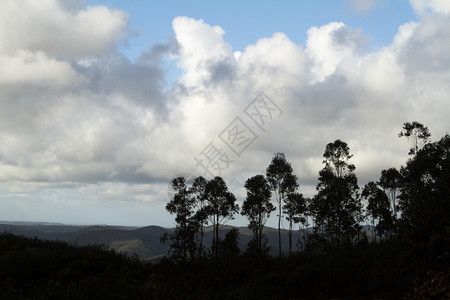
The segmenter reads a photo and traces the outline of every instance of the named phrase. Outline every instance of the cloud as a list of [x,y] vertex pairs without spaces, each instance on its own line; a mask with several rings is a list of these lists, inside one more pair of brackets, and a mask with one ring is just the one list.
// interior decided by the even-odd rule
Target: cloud
[[180,47],[177,41],[174,36],[170,35],[167,42],[164,42],[153,45],[150,50],[143,53],[138,57],[137,62],[144,64],[157,64],[166,56],[171,57],[175,56],[179,54]]
[[349,8],[358,13],[363,14],[361,13],[366,13],[372,9],[378,4],[379,4],[379,1],[373,0],[345,0],[344,2]]
[[295,81],[300,83],[305,71],[304,68],[306,58],[302,47],[295,44],[283,33],[275,33],[271,38],[263,38],[259,40],[254,44],[246,47],[244,52],[239,56],[238,67],[242,82],[253,85],[253,89],[258,90],[271,89],[276,86],[283,86],[293,84],[293,82],[287,84],[286,80],[290,80],[296,77]]
[[353,29],[340,22],[334,22],[318,27],[311,27],[308,31],[308,35],[306,52],[312,60],[311,71],[314,75],[313,81],[323,81],[329,76],[335,73],[339,66],[343,68],[347,67],[354,69],[354,65],[358,63],[359,57],[366,49],[366,45],[368,38],[358,29]]
[[[242,201],[245,178],[264,173],[274,153],[284,151],[300,180],[301,190],[307,196],[313,195],[326,144],[340,138],[349,144],[360,183],[378,179],[381,169],[402,165],[407,157],[408,145],[396,136],[404,121],[417,120],[427,125],[436,139],[448,132],[450,43],[449,15],[431,11],[418,21],[401,25],[391,44],[377,49],[369,49],[368,38],[361,29],[337,22],[311,27],[304,45],[295,43],[285,34],[280,32],[260,39],[239,52],[234,52],[222,27],[187,17],[178,17],[173,20],[173,35],[167,41],[151,46],[133,63],[117,51],[117,46],[127,40],[127,14],[101,6],[85,7],[83,1],[59,2],[46,0],[42,2],[7,1],[1,13],[0,40],[0,157],[0,197],[10,212],[18,212],[8,201],[17,201],[25,205],[35,200],[48,206],[53,200],[58,208],[73,205],[80,214],[83,204],[107,210],[108,204],[119,207],[125,202],[142,207],[151,201],[154,215],[160,215],[167,200],[167,181],[179,172],[203,173],[194,159],[212,143],[232,160],[222,175]],[[237,117],[258,137],[238,156],[220,136]],[[266,119],[265,128],[259,127],[245,111],[261,90],[283,112]],[[168,85],[164,66],[176,62],[182,74]],[[6,30],[5,22],[17,31]],[[76,219],[72,214],[66,214],[67,218]]]
[[449,38],[450,30],[447,26],[450,20],[450,14],[437,14],[432,16],[425,16],[419,25],[415,27],[414,33],[409,36],[408,41],[408,47],[403,48],[400,54],[400,58],[408,69],[407,72],[412,74],[435,73],[447,73],[450,62],[450,51]]
[[417,14],[422,15],[426,13],[434,13],[439,12],[446,13],[450,13],[450,5],[449,1],[443,0],[409,0],[410,4]]
[[58,57],[94,57],[98,55],[103,55],[105,51],[115,49],[117,42],[126,37],[126,28],[128,16],[122,11],[107,8],[103,6],[90,6],[76,10],[66,10],[68,6],[62,7],[59,2],[52,0],[46,0],[35,2],[8,0],[2,3],[2,9],[0,13],[0,40],[9,42],[2,45],[2,51],[13,52],[19,49],[26,49],[30,51],[43,51],[50,55]]
[[[426,64],[431,61],[446,62],[448,37],[444,28],[448,21],[444,16],[440,18],[431,18],[420,23],[408,23],[401,26],[391,45],[373,51],[368,48],[368,37],[359,29],[354,29],[342,23],[332,23],[309,29],[305,48],[292,42],[286,35],[279,33],[269,38],[261,39],[232,58],[229,50],[225,51],[229,63],[224,66],[218,63],[221,77],[207,69],[200,69],[204,62],[196,53],[180,52],[180,61],[196,60],[197,70],[185,64],[186,70],[196,70],[202,79],[189,89],[189,94],[180,101],[188,103],[191,95],[201,95],[200,91],[207,91],[209,99],[233,99],[234,106],[222,107],[221,114],[233,108],[236,115],[253,99],[249,91],[263,90],[284,110],[284,114],[264,132],[258,131],[259,138],[237,161],[230,176],[251,170],[263,173],[273,153],[283,151],[296,163],[294,168],[301,175],[300,180],[308,185],[314,184],[321,166],[321,156],[327,143],[339,138],[348,142],[355,155],[357,170],[361,169],[361,182],[377,179],[382,168],[403,164],[403,142],[397,138],[398,131],[406,120],[419,120],[435,129],[438,136],[445,133],[448,123],[442,113],[448,109],[448,101],[442,98],[449,93],[446,83],[448,71],[444,66],[449,64]],[[195,106],[196,115],[187,109],[184,114],[186,124],[195,118],[201,129],[220,123],[225,128],[229,123],[205,104]],[[223,31],[216,31],[211,25],[209,32],[216,32],[215,44],[207,44],[208,50],[226,45],[221,37]],[[429,90],[428,95],[433,95],[433,103],[421,93],[431,84],[435,92]],[[214,120],[198,117],[204,114],[216,116]],[[208,138],[196,141],[201,145],[208,144]],[[206,137],[214,139],[213,130]],[[230,122],[234,115],[227,114]],[[436,81],[435,76],[443,76]],[[437,120],[433,120],[434,116],[439,116]],[[204,22],[197,21],[204,27]],[[216,84],[211,88],[211,81]],[[215,56],[213,60],[221,61]]]
[[4,54],[0,56],[0,86],[6,86],[27,84],[37,86],[42,86],[56,88],[61,87],[65,87],[78,84],[84,80],[77,72],[73,70],[71,64],[65,61],[60,61],[52,57],[41,51],[33,52],[21,49],[12,54]]
[[83,1],[61,2],[46,0],[38,3],[26,1],[5,1],[1,12],[0,43],[2,47],[0,53],[0,139],[2,146],[0,150],[0,179],[4,181],[53,182],[98,182],[116,180],[141,182],[150,180],[147,174],[136,173],[144,162],[125,161],[131,156],[122,152],[153,130],[167,115],[166,98],[162,91],[165,87],[164,74],[159,65],[162,59],[161,55],[155,56],[151,63],[147,60],[133,63],[115,51],[116,46],[127,37],[127,14],[121,11],[100,6],[84,7]]
[[225,32],[220,26],[210,26],[202,20],[196,20],[186,17],[178,17],[173,20],[173,29],[180,48],[179,66],[185,72],[181,80],[186,87],[194,87],[201,84],[204,77],[209,75],[211,71],[209,66],[220,61],[225,61],[233,58],[230,45],[224,42],[223,36]]

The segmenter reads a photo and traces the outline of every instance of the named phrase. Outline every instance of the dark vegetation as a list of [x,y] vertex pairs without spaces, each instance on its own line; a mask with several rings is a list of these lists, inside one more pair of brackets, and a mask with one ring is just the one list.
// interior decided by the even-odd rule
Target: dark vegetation
[[[0,240],[0,298],[11,299],[31,298],[54,299],[64,298],[153,299],[330,299],[448,299],[450,295],[449,261],[450,257],[450,135],[446,135],[436,142],[430,142],[429,130],[419,122],[406,123],[399,135],[411,141],[410,158],[399,170],[393,168],[382,171],[379,181],[370,183],[359,189],[354,165],[349,162],[352,156],[346,143],[338,140],[327,145],[324,155],[324,167],[320,172],[316,195],[308,200],[299,192],[298,180],[283,153],[274,155],[265,175],[256,175],[246,181],[247,197],[241,209],[236,205],[234,197],[220,176],[208,181],[199,176],[190,187],[181,176],[173,180],[174,196],[166,207],[169,213],[175,214],[177,225],[175,229],[162,235],[162,239],[170,248],[168,256],[157,263],[145,263],[137,257],[128,257],[102,246],[75,247],[59,241],[43,241],[4,233]],[[288,222],[288,249],[282,249],[280,228],[278,228],[279,247],[275,257],[270,255],[267,239],[263,231],[265,222],[275,210],[279,221],[284,217]],[[239,247],[240,232],[235,228],[230,230],[222,237],[219,233],[226,221],[238,212],[248,217],[252,238],[243,252]],[[212,225],[212,238],[208,244],[205,238],[207,225]],[[361,227],[364,220],[372,225],[370,235]],[[301,232],[299,244],[295,245],[294,232]],[[275,201],[276,207],[269,202],[271,196]]]
[[179,264],[164,260],[156,264],[144,263],[137,258],[130,258],[101,246],[73,247],[63,242],[47,241],[22,237],[4,233],[1,237],[0,266],[0,299],[136,299],[140,298],[169,299],[179,298],[202,299],[285,299],[291,297],[320,298],[353,296],[357,297],[368,296],[396,297],[408,292],[411,286],[414,273],[407,262],[399,263],[406,254],[399,243],[391,242],[383,242],[376,245],[361,245],[333,251],[319,255],[308,253],[298,253],[290,257],[279,258],[238,255],[238,248],[224,238],[219,259],[203,259],[195,263]]
[[296,253],[289,257],[275,258],[268,256],[257,257],[249,255],[238,255],[224,246],[219,259],[203,259],[193,263],[177,264],[167,259],[155,264],[145,263],[136,258],[130,258],[101,246],[74,247],[62,242],[46,241],[4,234],[0,236],[1,243],[0,260],[0,299],[290,299],[364,298],[369,299],[393,299],[402,297],[420,299],[444,299],[448,292],[448,254],[440,255],[429,261],[417,260],[414,249],[406,248],[404,241],[390,240],[374,244],[363,244],[333,250],[319,255],[306,252]]
[[4,232],[0,237],[0,299],[81,299],[88,298],[92,299],[136,298],[139,294],[143,272],[143,264],[136,258],[127,258],[124,254],[119,254],[100,245],[77,247],[71,246],[63,242],[42,240],[16,236]]
[[[115,226],[102,226],[98,225],[92,226],[82,226],[55,224],[25,223],[7,223],[5,224],[0,224],[0,232],[8,232],[17,235],[27,237],[36,237],[43,240],[62,241],[72,245],[83,246],[98,244],[104,245],[119,252],[127,253],[128,257],[136,254],[141,258],[146,259],[150,259],[167,253],[169,248],[166,244],[160,243],[160,236],[164,233],[171,230],[156,226],[150,226],[139,228]],[[208,241],[210,240],[208,235]]]

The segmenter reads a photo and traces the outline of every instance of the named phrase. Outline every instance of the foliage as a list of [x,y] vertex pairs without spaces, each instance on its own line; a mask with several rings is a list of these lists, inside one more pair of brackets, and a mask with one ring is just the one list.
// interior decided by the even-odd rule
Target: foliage
[[250,222],[248,226],[253,232],[253,241],[250,242],[249,249],[253,250],[255,255],[259,255],[266,252],[266,247],[264,247],[264,241],[263,228],[271,212],[275,210],[275,207],[270,203],[271,193],[269,184],[263,175],[257,175],[246,180],[245,187],[247,190],[247,195],[246,199],[243,203],[241,210],[241,214],[246,216]]
[[108,298],[123,299],[136,298],[144,292],[140,281],[145,272],[143,264],[136,258],[128,258],[123,254],[119,254],[100,245],[95,245],[80,247],[73,247],[63,242],[53,241],[44,241],[33,238],[20,237],[3,232],[0,236],[0,299],[91,299]]
[[[323,299],[338,298],[353,299],[357,298],[382,299],[401,298],[411,290],[415,272],[414,266],[409,259],[403,257],[405,245],[398,240],[389,240],[374,244],[348,247],[321,254],[300,253],[282,259],[263,256],[259,257],[232,255],[219,260],[214,259],[202,260],[187,264],[175,264],[166,259],[156,264],[145,264],[136,259],[131,259],[100,246],[75,247],[59,242],[49,242],[3,234],[0,238],[0,299],[198,299]],[[229,245],[235,245],[235,231],[223,241],[234,241]],[[436,278],[440,283],[442,278]],[[422,293],[426,299],[427,294]]]
[[196,178],[191,187],[187,186],[183,177],[179,177],[172,180],[172,187],[175,193],[173,197],[166,206],[166,210],[171,214],[176,214],[175,220],[177,224],[173,233],[167,233],[160,237],[162,242],[169,242],[171,258],[178,262],[185,263],[188,261],[192,261],[204,255],[205,250],[203,245],[204,227],[209,219],[213,227],[213,238],[212,251],[214,256],[217,257],[219,253],[219,227],[234,215],[238,210],[235,197],[228,189],[224,180],[220,177],[216,177],[208,181],[201,177]]
[[[391,213],[389,200],[385,192],[378,187],[373,181],[372,181],[365,185],[361,195],[368,201],[367,210],[367,216],[370,216],[372,219],[372,224],[376,229],[377,234],[381,237],[385,234],[393,232],[393,216]],[[374,234],[375,240],[376,242],[376,234]]]
[[379,178],[378,185],[382,187],[390,200],[393,217],[396,219],[397,217],[397,195],[399,190],[401,186],[402,177],[399,171],[395,168],[390,168],[386,170],[382,170],[380,180]]
[[358,191],[357,176],[353,173],[355,166],[347,162],[352,156],[346,143],[339,140],[327,145],[324,155],[324,162],[325,166],[319,173],[319,182],[317,186],[318,192],[311,202],[311,213],[315,219],[316,226],[315,230],[321,233],[325,236],[334,244],[339,247],[342,244],[351,244],[354,238],[359,234],[360,228],[359,222],[362,222],[362,207]]
[[238,212],[238,207],[235,196],[229,191],[227,185],[221,177],[216,177],[206,183],[205,190],[206,203],[205,210],[207,215],[212,223],[214,231],[213,238],[212,249],[214,257],[218,257],[219,251],[219,227],[229,219],[233,219],[234,213]]
[[415,156],[407,162],[406,166],[401,168],[401,173],[403,177],[399,205],[402,211],[401,222],[403,233],[412,239],[418,250],[424,253],[433,236],[439,236],[443,239],[447,235],[446,228],[450,226],[450,137],[447,133],[442,139],[436,142],[427,144],[417,152]]
[[158,271],[159,276],[166,279],[161,286],[159,298],[187,299],[330,299],[334,298],[353,299],[367,298],[372,299],[391,299],[399,298],[406,293],[411,284],[410,271],[404,269],[398,263],[401,251],[401,244],[390,241],[372,245],[356,246],[322,254],[300,253],[288,257],[276,258],[265,256],[236,256],[232,258],[217,260],[210,260],[185,268],[170,266],[164,269],[160,267]]
[[197,211],[196,212],[194,218],[197,223],[199,227],[199,231],[198,237],[199,235],[198,246],[198,256],[202,256],[204,253],[204,247],[203,243],[204,233],[204,228],[207,223],[207,217],[208,219],[207,213],[205,210],[205,206],[206,198],[205,191],[207,183],[207,180],[201,176],[198,176],[194,181],[189,191],[195,198]]
[[224,238],[220,243],[219,250],[220,256],[224,258],[235,257],[239,255],[240,254],[239,243],[238,245],[239,239],[239,230],[236,228],[231,228],[226,234]]
[[170,234],[166,234],[161,237],[161,242],[170,241],[170,247],[171,257],[177,261],[185,263],[189,260],[193,260],[198,250],[195,241],[195,236],[198,231],[199,224],[196,218],[195,218],[193,210],[195,206],[195,198],[189,193],[188,188],[183,177],[178,177],[172,180],[172,187],[175,192],[174,197],[166,204],[166,210],[171,214],[176,214],[175,220],[177,224],[174,232]]
[[408,154],[412,155],[416,154],[419,149],[423,146],[430,141],[431,135],[427,127],[416,121],[408,122],[404,123],[402,131],[397,136],[401,137],[405,136],[412,146]]
[[279,258],[282,254],[281,243],[281,229],[282,209],[283,203],[286,198],[288,194],[294,193],[298,186],[297,181],[297,177],[292,173],[293,171],[291,164],[287,161],[285,155],[282,153],[278,153],[274,155],[270,164],[266,170],[266,177],[268,181],[278,206],[278,225],[279,247]]
[[289,255],[292,255],[293,252],[292,247],[292,239],[293,227],[294,223],[300,223],[301,221],[305,222],[306,220],[304,217],[306,210],[306,200],[303,196],[303,194],[297,193],[289,193],[286,198],[285,203],[283,206],[283,213],[285,214],[286,218],[289,223],[289,229],[288,233],[289,241]]

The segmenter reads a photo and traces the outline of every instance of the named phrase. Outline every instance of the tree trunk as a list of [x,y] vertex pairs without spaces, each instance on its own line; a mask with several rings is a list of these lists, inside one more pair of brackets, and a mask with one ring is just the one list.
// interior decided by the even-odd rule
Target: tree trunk
[[214,250],[214,254],[216,258],[218,257],[218,253],[219,239],[219,224],[218,215],[216,219],[215,234],[215,241]]
[[259,256],[262,252],[262,236],[261,219],[261,213],[258,218],[258,224],[257,222],[258,227],[257,230],[257,253]]
[[281,199],[279,199],[279,211],[278,228],[279,246],[279,257],[281,258],[281,228]]
[[[203,253],[203,247],[204,229],[204,224],[205,220],[204,219],[200,219],[200,238],[199,253],[198,253],[200,258],[201,257]],[[204,201],[200,200],[200,211],[204,210],[203,209],[203,202]]]
[[377,235],[375,225],[375,218],[372,218],[372,231],[373,237],[375,244],[377,241]]
[[289,229],[289,256],[293,255],[292,254],[292,220],[290,220]]

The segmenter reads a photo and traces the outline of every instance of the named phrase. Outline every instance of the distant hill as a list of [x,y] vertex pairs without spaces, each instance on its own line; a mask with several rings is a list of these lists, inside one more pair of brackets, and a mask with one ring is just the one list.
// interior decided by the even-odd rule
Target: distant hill
[[57,240],[66,242],[70,244],[82,246],[100,244],[131,255],[137,254],[143,258],[148,258],[168,253],[168,246],[159,242],[159,237],[169,230],[158,226],[152,226],[140,228],[134,227],[110,226],[103,225],[87,226],[81,226],[58,224],[10,222],[0,222],[0,232],[6,232],[27,237],[35,237],[45,240]]
[[[161,235],[174,229],[169,229],[158,226],[136,227],[112,226],[103,225],[87,226],[81,226],[50,223],[10,222],[4,222],[0,221],[0,232],[6,232],[27,237],[35,237],[46,240],[58,240],[66,242],[70,244],[82,246],[100,244],[125,253],[130,256],[136,254],[144,259],[149,259],[167,254],[169,249],[168,245],[160,242]],[[266,227],[264,231],[268,239],[271,255],[277,255],[278,251],[278,230],[274,228]],[[247,244],[252,239],[252,232],[246,227],[238,227],[240,234],[239,244],[241,251],[245,251]],[[282,228],[282,247],[283,251],[288,251],[288,231]],[[207,227],[205,231],[204,244],[211,245],[212,239],[212,227]],[[299,238],[299,232],[294,230],[293,237],[293,247],[297,250],[297,242]],[[225,225],[221,229],[220,233],[221,239],[233,227]]]

